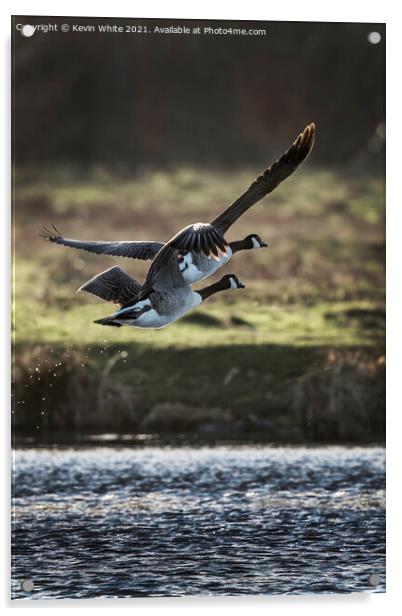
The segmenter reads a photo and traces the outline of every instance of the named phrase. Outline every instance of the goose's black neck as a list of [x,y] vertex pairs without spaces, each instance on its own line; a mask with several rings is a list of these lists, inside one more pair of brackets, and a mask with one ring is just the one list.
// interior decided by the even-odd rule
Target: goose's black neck
[[197,290],[197,293],[201,296],[202,300],[203,301],[204,301],[208,298],[214,294],[227,288],[227,285],[225,279],[224,279],[219,280],[219,281],[208,286],[203,288],[204,289]]
[[248,245],[247,240],[246,238],[242,240],[234,241],[230,242],[229,245],[231,249],[233,254],[241,250],[244,250],[250,248],[249,243]]

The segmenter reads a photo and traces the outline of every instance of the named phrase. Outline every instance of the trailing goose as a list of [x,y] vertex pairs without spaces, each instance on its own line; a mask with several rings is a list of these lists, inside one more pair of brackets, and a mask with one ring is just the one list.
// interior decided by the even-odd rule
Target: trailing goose
[[148,275],[143,286],[119,267],[113,267],[96,276],[83,285],[79,290],[83,290],[93,294],[102,299],[119,304],[120,308],[111,316],[94,321],[99,324],[119,327],[123,325],[144,328],[162,328],[176,320],[196,307],[212,295],[223,290],[241,288],[245,287],[234,274],[229,274],[222,277],[219,281],[200,290],[193,291],[182,275],[177,258],[178,250],[167,246],[158,263]]
[[224,235],[232,224],[253,205],[275,189],[283,181],[290,176],[307,157],[313,148],[315,136],[315,125],[311,122],[297,138],[291,147],[274,163],[256,179],[244,193],[209,224],[197,223],[185,227],[165,244],[153,241],[88,242],[64,238],[53,225],[53,230],[44,229],[42,237],[54,243],[85,250],[93,253],[147,260],[155,258],[164,246],[170,246],[178,250],[178,257],[184,279],[191,285],[212,274],[219,268],[228,262],[232,255],[240,250],[257,249],[268,245],[256,234],[249,235],[242,240],[227,242]]

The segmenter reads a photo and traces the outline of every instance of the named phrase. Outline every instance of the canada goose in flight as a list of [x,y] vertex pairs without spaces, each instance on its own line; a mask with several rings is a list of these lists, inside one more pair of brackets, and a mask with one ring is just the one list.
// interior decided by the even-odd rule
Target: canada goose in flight
[[310,123],[286,152],[253,182],[244,193],[209,224],[197,223],[187,226],[173,237],[167,244],[151,241],[88,242],[65,238],[53,226],[53,232],[45,229],[42,237],[54,243],[85,250],[93,253],[147,260],[154,259],[164,246],[174,247],[179,251],[178,258],[183,276],[189,284],[193,284],[212,274],[219,268],[229,261],[233,254],[241,250],[261,248],[267,245],[258,235],[252,234],[241,240],[228,243],[224,236],[229,227],[248,209],[277,187],[280,183],[291,175],[306,158],[313,148],[315,136],[315,124]]
[[200,290],[194,292],[179,270],[177,256],[179,251],[171,247],[166,247],[162,256],[152,271],[148,273],[143,286],[119,267],[113,267],[96,276],[83,285],[78,291],[84,290],[106,300],[119,304],[120,308],[111,316],[94,321],[102,325],[119,326],[125,325],[135,327],[160,329],[178,319],[199,305],[213,294],[228,289],[236,289],[245,287],[234,274],[229,274],[222,277],[219,281]]

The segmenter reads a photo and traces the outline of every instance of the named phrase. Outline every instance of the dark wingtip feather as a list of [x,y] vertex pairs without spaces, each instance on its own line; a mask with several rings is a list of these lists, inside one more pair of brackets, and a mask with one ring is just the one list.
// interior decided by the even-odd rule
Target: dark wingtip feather
[[308,151],[310,151],[314,143],[315,135],[316,128],[315,123],[311,122],[312,123],[308,124],[301,135],[302,136],[302,140],[303,146],[305,146]]
[[54,225],[55,224],[51,223],[51,229],[45,226],[43,226],[42,231],[39,235],[41,237],[46,240],[54,242],[58,239],[62,237],[62,235],[57,229]]
[[52,222],[51,225],[51,226],[54,231],[57,235],[61,235],[61,234]]
[[314,123],[310,123],[305,128],[298,136],[293,144],[283,157],[283,160],[291,164],[300,164],[308,156],[312,149],[314,144],[316,127]]
[[273,191],[278,185],[289,177],[303,162],[308,156],[313,148],[316,131],[316,126],[314,122],[310,122],[298,136],[286,152],[262,173],[258,176],[246,191],[218,216],[210,223],[223,235],[230,226],[246,211],[253,205],[259,201],[266,195]]
[[38,233],[39,237],[43,238],[44,239],[49,240],[51,236],[52,235],[47,227],[43,226],[41,230]]

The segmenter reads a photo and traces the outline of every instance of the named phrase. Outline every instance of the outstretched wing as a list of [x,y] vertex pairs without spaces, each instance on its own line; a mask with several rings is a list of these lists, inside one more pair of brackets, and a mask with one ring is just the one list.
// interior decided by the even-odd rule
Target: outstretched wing
[[307,157],[313,148],[315,137],[315,124],[311,123],[306,127],[286,153],[282,156],[270,167],[259,176],[243,194],[211,223],[221,234],[224,234],[229,227],[248,209],[266,195],[271,192],[284,180],[290,176]]
[[219,252],[226,254],[227,248],[227,243],[222,234],[214,228],[211,224],[201,223],[196,223],[186,227],[169,240],[167,244],[183,252],[189,251],[201,253],[208,257],[219,259]]
[[98,254],[102,254],[123,257],[146,260],[153,259],[159,251],[164,245],[163,243],[150,241],[118,241],[114,242],[94,241],[83,241],[66,238],[52,225],[52,229],[44,228],[40,235],[47,240],[54,243]]
[[88,292],[106,301],[113,302],[117,304],[123,305],[137,297],[141,289],[141,285],[133,278],[122,269],[118,267],[112,267],[91,279],[79,288],[77,292],[84,291]]

